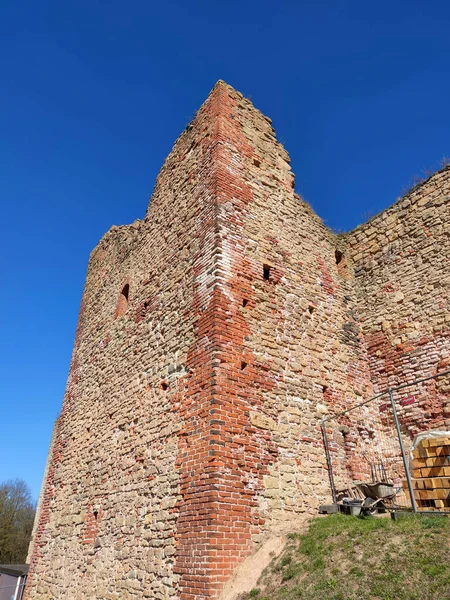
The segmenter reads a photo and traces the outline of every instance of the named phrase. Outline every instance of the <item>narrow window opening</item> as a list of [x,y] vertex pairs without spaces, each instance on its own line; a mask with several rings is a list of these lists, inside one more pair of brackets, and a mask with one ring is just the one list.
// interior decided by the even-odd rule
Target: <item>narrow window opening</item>
[[161,385],[161,389],[164,391],[166,391],[168,388],[169,387],[167,382],[162,382]]
[[335,255],[336,265],[339,265],[341,262],[343,258],[343,254],[341,251],[337,250],[335,250]]
[[315,312],[315,307],[311,305],[308,308],[308,312],[311,314],[313,314],[314,310]]
[[325,394],[327,392],[328,388],[328,386],[324,385],[323,384],[322,389],[323,394]]
[[242,306],[245,307],[246,307],[248,303],[248,299],[246,299],[244,298],[242,302]]
[[260,161],[256,159],[255,160],[254,158],[253,163],[256,167],[260,167]]
[[116,311],[116,317],[118,317],[124,315],[127,310],[128,306],[129,294],[129,284],[125,284],[119,296]]
[[98,519],[98,511],[99,510],[95,509],[94,508],[93,513],[95,520],[96,522]]
[[263,266],[263,275],[265,280],[269,280],[270,276],[271,267],[269,265],[265,264]]
[[241,363],[241,370],[244,370],[247,366],[247,362],[243,361]]

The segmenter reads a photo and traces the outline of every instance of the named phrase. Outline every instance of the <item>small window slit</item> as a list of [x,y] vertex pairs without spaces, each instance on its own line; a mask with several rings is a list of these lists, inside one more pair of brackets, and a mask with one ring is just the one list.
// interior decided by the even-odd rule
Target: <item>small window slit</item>
[[116,311],[116,318],[125,314],[128,308],[129,294],[129,284],[127,283],[123,287],[118,299]]

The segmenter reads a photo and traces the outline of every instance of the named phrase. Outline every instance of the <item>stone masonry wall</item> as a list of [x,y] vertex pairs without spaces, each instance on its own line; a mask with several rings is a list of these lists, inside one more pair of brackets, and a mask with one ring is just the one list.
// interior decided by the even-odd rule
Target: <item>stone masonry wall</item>
[[[367,367],[377,395],[391,388],[450,371],[449,309],[450,275],[450,232],[447,222],[450,194],[450,169],[446,167],[415,188],[403,198],[369,222],[340,237],[344,247],[348,270],[353,281],[353,292],[364,344],[367,349]],[[389,476],[400,485],[405,475],[388,394],[339,418],[328,422],[327,429],[336,486],[343,488],[352,480],[365,480],[371,477],[369,462],[384,465]],[[393,393],[402,431],[403,442],[408,452],[412,439],[422,430],[450,426],[450,377],[444,376]]]
[[[226,474],[232,483],[229,492],[240,490],[241,499],[247,497],[246,519],[252,518],[247,532],[248,548],[269,533],[292,529],[305,513],[314,514],[318,504],[328,499],[329,487],[319,421],[330,410],[353,403],[373,393],[366,367],[366,351],[361,341],[348,270],[337,246],[339,242],[312,211],[293,191],[294,181],[286,151],[277,142],[270,122],[244,98],[227,90],[226,103],[221,119],[226,140],[221,157],[223,172],[219,201],[220,247],[220,288],[223,292],[222,309],[224,337],[218,372],[224,432],[223,439],[221,478]],[[230,416],[238,414],[240,419],[233,421]]]
[[[365,341],[368,349],[369,365],[376,392],[450,370],[450,228],[448,222],[448,211],[450,203],[450,167],[446,167],[415,188],[403,198],[366,224],[345,236],[354,269],[358,306]],[[449,378],[443,377],[397,394],[397,399],[414,396],[415,402],[407,407],[399,406],[400,416],[406,436],[412,437],[419,431],[433,427],[450,425]]]
[[[205,390],[196,397],[195,428],[185,427],[181,467],[191,487],[189,496],[185,495],[179,523],[191,527],[179,535],[176,569],[181,575],[182,598],[216,597],[232,571],[265,535],[294,527],[302,513],[313,514],[319,502],[328,498],[328,481],[320,431],[317,424],[330,407],[344,405],[372,391],[365,368],[365,350],[358,338],[359,332],[352,299],[345,294],[352,288],[345,269],[336,265],[336,239],[293,191],[293,178],[286,151],[277,143],[270,121],[253,108],[250,102],[222,83],[213,92],[215,129],[215,178],[217,201],[216,278],[212,306],[199,319],[199,328],[212,323],[214,344],[211,394]],[[194,509],[196,503],[202,505],[201,515]],[[198,407],[208,406],[210,411],[201,413]]]
[[[271,123],[244,97],[223,82],[218,82],[190,125],[175,144],[158,177],[145,219],[128,226],[111,228],[91,255],[63,408],[56,427],[33,546],[25,600],[112,600],[140,598],[202,600],[217,598],[234,568],[266,537],[291,529],[330,497],[328,475],[320,427],[322,417],[368,398],[378,389],[412,376],[419,361],[424,374],[448,365],[448,264],[440,260],[440,249],[449,247],[442,209],[448,197],[448,171],[444,171],[370,223],[345,236],[334,236],[294,191],[294,178],[287,153],[277,141]],[[429,405],[429,423],[437,423],[448,410],[440,389]],[[342,445],[340,480],[352,478],[356,462]]]
[[69,378],[44,494],[44,505],[36,534],[26,598],[95,598],[99,599],[164,598],[176,596],[180,574],[174,572],[175,552],[183,543],[186,505],[182,500],[189,492],[191,472],[186,472],[187,462],[182,460],[186,436],[199,408],[194,402],[201,389],[211,385],[211,364],[200,350],[209,347],[208,333],[199,326],[200,313],[208,306],[214,287],[215,204],[212,149],[209,141],[214,124],[208,111],[210,101],[176,143],[161,171],[145,219],[126,227],[113,227],[100,242],[90,259]]

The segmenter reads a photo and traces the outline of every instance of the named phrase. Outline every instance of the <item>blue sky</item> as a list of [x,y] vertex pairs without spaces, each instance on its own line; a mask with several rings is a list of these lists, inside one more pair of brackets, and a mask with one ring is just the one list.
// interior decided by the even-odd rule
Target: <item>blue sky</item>
[[297,189],[331,227],[346,231],[392,203],[424,169],[437,169],[443,156],[450,156],[450,2],[446,1],[295,1],[241,0],[221,1],[90,1],[2,0],[0,8],[0,142],[2,234],[1,238],[0,349],[1,410],[0,481],[20,476],[30,484],[34,498],[38,495],[53,423],[61,407],[89,253],[110,225],[128,223],[143,216],[160,166],[175,140],[220,77],[251,98],[255,105],[273,119],[275,130],[291,155]]

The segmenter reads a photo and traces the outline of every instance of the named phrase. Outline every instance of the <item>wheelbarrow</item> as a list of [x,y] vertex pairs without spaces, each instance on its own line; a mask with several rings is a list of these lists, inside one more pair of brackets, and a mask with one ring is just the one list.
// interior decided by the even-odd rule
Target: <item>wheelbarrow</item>
[[393,508],[393,500],[402,488],[400,487],[396,489],[393,484],[379,481],[370,483],[364,482],[357,482],[356,485],[365,497],[362,506],[363,510],[369,512],[374,512],[376,508],[380,507],[386,509]]

